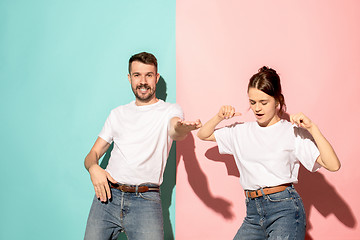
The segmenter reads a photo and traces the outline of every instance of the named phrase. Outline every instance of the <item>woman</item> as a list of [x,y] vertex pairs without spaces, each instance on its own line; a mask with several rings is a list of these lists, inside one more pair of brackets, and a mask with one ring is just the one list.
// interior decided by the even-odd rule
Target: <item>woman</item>
[[279,118],[286,108],[281,88],[280,79],[275,70],[263,66],[256,74],[252,76],[248,85],[248,94],[250,107],[256,118],[256,122],[237,123],[217,130],[214,128],[223,120],[242,115],[231,106],[223,106],[216,115],[205,124],[197,134],[200,139],[207,141],[217,141],[220,154],[233,154],[240,173],[240,183],[245,191],[247,214],[234,239],[304,239],[306,222],[305,213],[302,201],[292,184],[297,182],[298,171],[301,164],[310,171],[315,171],[321,166],[331,171],[337,171],[340,167],[340,163],[333,148],[320,131],[316,124],[301,112],[290,116],[290,122]]

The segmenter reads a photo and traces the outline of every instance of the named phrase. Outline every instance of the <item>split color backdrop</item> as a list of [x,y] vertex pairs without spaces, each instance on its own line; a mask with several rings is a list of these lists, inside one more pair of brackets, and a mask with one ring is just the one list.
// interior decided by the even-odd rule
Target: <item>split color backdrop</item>
[[[359,145],[358,140],[360,132],[359,94],[360,90],[360,1],[321,0],[317,1],[258,0],[254,1],[212,0],[178,0],[177,5],[176,33],[177,89],[177,101],[184,109],[189,119],[200,118],[204,122],[211,118],[223,104],[232,104],[244,115],[235,121],[254,120],[248,104],[246,89],[249,78],[262,66],[266,65],[276,69],[281,76],[285,98],[290,114],[302,111],[318,124],[336,150],[343,166],[339,172],[332,173],[324,169],[312,174],[301,168],[300,183],[296,186],[303,198],[307,214],[308,226],[307,239],[360,239],[358,194],[359,173]],[[176,240],[199,239],[232,239],[241,223],[245,214],[244,194],[239,183],[239,174],[236,169],[232,156],[219,155],[215,144],[201,141],[195,135],[177,144],[178,165],[176,204]]]
[[[263,0],[252,1],[214,0],[155,0],[59,1],[32,0],[1,0],[0,5],[0,86],[1,166],[0,170],[1,202],[0,239],[82,239],[93,192],[89,177],[83,166],[83,160],[93,143],[111,109],[132,100],[133,96],[126,77],[128,58],[134,53],[145,51],[153,52],[159,59],[159,71],[163,79],[157,95],[169,102],[177,102],[182,105],[187,119],[201,118],[204,123],[224,104],[232,104],[244,114],[238,121],[253,120],[247,104],[246,87],[249,77],[263,65],[271,66],[280,72],[289,113],[303,111],[317,123],[336,149],[343,165],[338,173],[330,173],[322,169],[313,175],[301,169],[300,182],[297,187],[303,197],[308,217],[308,239],[358,239],[360,234],[357,184],[359,180],[359,149],[357,141],[360,132],[358,107],[360,86],[359,82],[360,50],[360,2],[353,0],[307,1]],[[242,221],[245,212],[243,192],[238,182],[239,176],[231,156],[219,156],[215,144],[198,141],[195,133],[177,144],[176,220],[176,240],[232,239]],[[173,239],[175,226],[175,180],[174,148],[166,177],[169,184],[163,187],[165,194],[166,239]]]

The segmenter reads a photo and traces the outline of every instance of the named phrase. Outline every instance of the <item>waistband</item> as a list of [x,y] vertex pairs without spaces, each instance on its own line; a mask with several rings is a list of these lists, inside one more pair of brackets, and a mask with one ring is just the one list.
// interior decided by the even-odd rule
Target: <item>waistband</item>
[[110,187],[116,189],[117,189],[123,192],[137,193],[150,192],[159,192],[160,188],[158,185],[154,184],[149,184],[131,185],[124,184],[116,183],[118,184],[110,183]]
[[254,198],[261,197],[259,196],[267,195],[284,191],[286,188],[293,185],[292,183],[286,183],[288,184],[283,184],[278,186],[262,188],[263,189],[253,190],[245,190],[245,196],[246,196],[253,199]]

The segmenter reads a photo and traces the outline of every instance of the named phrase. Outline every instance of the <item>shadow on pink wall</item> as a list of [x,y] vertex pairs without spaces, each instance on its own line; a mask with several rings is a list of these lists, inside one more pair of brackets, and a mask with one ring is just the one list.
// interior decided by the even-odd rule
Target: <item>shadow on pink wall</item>
[[214,211],[222,215],[226,219],[231,219],[235,216],[231,209],[232,207],[232,203],[223,198],[214,196],[211,193],[206,175],[201,169],[197,158],[195,153],[194,136],[190,133],[185,140],[177,143],[177,167],[181,157],[181,155],[183,160],[185,169],[188,177],[188,181],[191,187],[195,193],[203,203]]
[[307,218],[307,228],[306,239],[309,240],[313,239],[309,232],[312,228],[311,220],[310,220],[312,206],[323,216],[326,217],[332,214],[334,214],[338,220],[346,226],[353,229],[356,225],[356,220],[349,206],[345,201],[338,193],[334,187],[327,181],[323,174],[319,172],[312,173],[307,170],[301,166],[299,174],[299,183],[295,185],[296,188],[303,200]]

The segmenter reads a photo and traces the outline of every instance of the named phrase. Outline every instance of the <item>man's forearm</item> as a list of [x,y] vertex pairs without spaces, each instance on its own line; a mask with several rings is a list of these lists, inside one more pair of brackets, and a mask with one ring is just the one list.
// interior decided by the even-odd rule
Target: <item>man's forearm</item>
[[89,168],[94,165],[98,165],[99,157],[95,151],[90,151],[88,155],[86,157],[84,163],[85,167],[89,172]]

